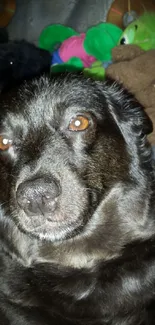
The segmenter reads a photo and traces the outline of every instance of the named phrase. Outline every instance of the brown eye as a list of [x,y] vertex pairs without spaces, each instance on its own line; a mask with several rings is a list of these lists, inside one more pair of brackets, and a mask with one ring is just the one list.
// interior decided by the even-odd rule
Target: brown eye
[[4,151],[9,149],[12,145],[12,140],[9,139],[4,136],[0,136],[0,150]]
[[87,117],[81,116],[79,115],[72,119],[69,125],[69,130],[72,131],[82,131],[86,130],[89,126],[89,119]]

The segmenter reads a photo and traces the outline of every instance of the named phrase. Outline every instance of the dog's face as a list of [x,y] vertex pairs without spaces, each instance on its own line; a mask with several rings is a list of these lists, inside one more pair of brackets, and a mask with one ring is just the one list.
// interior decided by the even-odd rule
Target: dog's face
[[[83,231],[94,215],[97,208],[114,185],[121,182],[129,182],[131,177],[132,161],[132,151],[135,147],[137,138],[131,135],[131,119],[139,122],[133,123],[133,131],[135,126],[141,130],[141,135],[148,132],[151,126],[150,122],[137,105],[132,103],[132,99],[116,86],[105,84],[87,79],[81,76],[68,75],[63,77],[59,76],[51,81],[45,77],[24,86],[8,98],[1,99],[1,108],[3,112],[0,128],[0,156],[7,171],[7,177],[1,180],[8,190],[7,197],[11,217],[14,219],[20,229],[31,236],[52,241],[62,240],[73,237]],[[134,118],[132,111],[137,110]]]

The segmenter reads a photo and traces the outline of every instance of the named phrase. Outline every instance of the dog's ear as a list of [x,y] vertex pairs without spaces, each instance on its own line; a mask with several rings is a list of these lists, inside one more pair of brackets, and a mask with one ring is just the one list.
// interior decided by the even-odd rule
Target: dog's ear
[[103,90],[103,84],[100,83],[100,90],[102,87],[102,90],[107,102],[109,114],[116,124],[122,135],[124,139],[127,146],[128,151],[131,156],[138,159],[140,164],[140,162],[146,162],[151,161],[151,146],[148,142],[147,135],[153,131],[153,126],[152,122],[144,110],[144,109],[131,93],[130,93],[119,84],[111,80],[107,80]]
[[153,123],[149,116],[148,115],[145,111],[143,111],[144,113],[144,121],[143,130],[144,134],[147,134],[148,135],[152,133],[153,131]]
[[132,120],[132,123],[139,128],[144,135],[147,135],[153,132],[153,124],[147,113],[145,112],[144,108],[136,99],[133,94],[132,94],[120,84],[115,81],[108,79],[106,83],[108,87],[110,87],[111,94],[111,98],[114,104],[113,106],[112,104],[116,116],[126,121]]

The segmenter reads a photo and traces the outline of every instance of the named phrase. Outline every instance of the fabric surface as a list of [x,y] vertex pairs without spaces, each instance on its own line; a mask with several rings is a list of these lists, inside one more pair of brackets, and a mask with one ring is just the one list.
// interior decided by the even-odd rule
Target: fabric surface
[[51,24],[60,23],[71,27],[75,29],[79,32],[85,32],[87,28],[100,22],[106,21],[106,16],[109,9],[113,1],[111,0],[46,0],[16,0],[17,6],[16,12],[12,20],[8,26],[9,35],[11,40],[18,39],[25,39],[34,43],[37,44],[38,38],[43,28]]

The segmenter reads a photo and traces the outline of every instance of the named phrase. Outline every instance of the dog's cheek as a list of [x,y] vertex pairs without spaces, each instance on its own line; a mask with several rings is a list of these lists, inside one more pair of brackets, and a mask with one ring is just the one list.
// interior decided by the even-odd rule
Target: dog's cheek
[[92,129],[94,130],[90,130],[87,132],[80,132],[72,136],[72,153],[70,161],[70,163],[76,167],[76,171],[78,168],[78,172],[81,176],[82,178],[87,172],[87,167],[89,163],[91,150],[94,145],[95,145],[96,139],[96,129]]
[[67,135],[68,138],[75,152],[80,151],[78,152],[85,150],[85,149],[93,144],[96,138],[97,128],[97,123],[95,119],[93,118],[91,122],[91,124],[86,130],[80,131],[69,132]]

